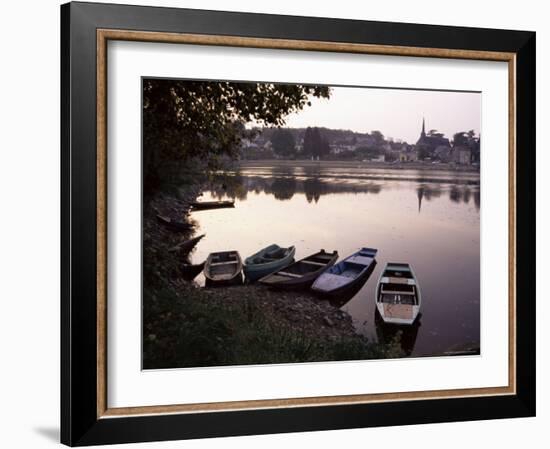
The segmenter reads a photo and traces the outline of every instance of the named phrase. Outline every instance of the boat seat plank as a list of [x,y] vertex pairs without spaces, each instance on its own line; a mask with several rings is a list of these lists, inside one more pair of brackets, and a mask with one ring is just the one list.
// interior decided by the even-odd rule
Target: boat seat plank
[[373,262],[373,257],[369,257],[357,255],[355,255],[344,260],[346,261],[346,262],[359,264],[362,265],[369,265]]
[[398,295],[408,295],[413,296],[416,294],[413,292],[402,291],[392,290],[386,290],[383,288],[382,287],[381,293],[385,294]]
[[298,278],[302,277],[304,275],[299,275],[292,273],[281,271],[280,271],[275,274],[287,277]]
[[302,263],[313,265],[320,266],[324,266],[327,264],[325,263],[317,262],[306,260],[302,260],[301,263]]
[[213,266],[228,265],[232,264],[236,264],[239,263],[235,260],[231,261],[217,262],[212,262],[208,265]]
[[385,283],[398,284],[402,284],[415,285],[415,283],[414,279],[409,278],[391,277],[383,277],[381,281]]

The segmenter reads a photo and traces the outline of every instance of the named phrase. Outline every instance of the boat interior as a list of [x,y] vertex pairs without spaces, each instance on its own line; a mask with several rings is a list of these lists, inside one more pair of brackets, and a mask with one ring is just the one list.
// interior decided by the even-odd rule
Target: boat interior
[[238,268],[239,262],[238,256],[236,252],[226,252],[224,253],[219,253],[212,256],[209,266],[210,273],[214,276],[219,275],[230,274],[236,272]]
[[318,253],[303,260],[297,262],[287,267],[283,270],[279,272],[280,275],[292,277],[299,277],[316,271],[326,266],[329,261],[335,256],[331,253]]
[[352,278],[356,278],[365,268],[365,264],[359,264],[346,261],[342,261],[344,262],[338,264],[334,266],[330,269],[330,273],[340,276]]
[[416,287],[412,285],[392,284],[382,283],[379,294],[379,302],[386,304],[395,304],[418,305],[418,300],[416,292]]
[[392,264],[387,266],[382,276],[392,278],[397,278],[412,279],[413,277],[412,273],[408,265],[404,264]]
[[290,251],[290,248],[278,248],[271,251],[267,252],[260,256],[255,257],[252,261],[256,264],[259,264],[271,262],[275,260],[278,260],[282,259],[288,255]]

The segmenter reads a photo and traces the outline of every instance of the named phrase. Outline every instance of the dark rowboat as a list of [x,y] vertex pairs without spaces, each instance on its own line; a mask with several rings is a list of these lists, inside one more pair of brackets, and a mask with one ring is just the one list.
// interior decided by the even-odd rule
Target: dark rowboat
[[273,244],[248,257],[245,259],[243,267],[244,274],[249,282],[253,282],[290,264],[294,261],[295,247],[291,246],[287,248],[278,246],[277,244]]
[[197,264],[184,264],[182,267],[182,277],[186,280],[190,281],[194,279],[197,275],[203,271],[205,265],[205,261],[201,262],[203,263]]
[[159,214],[157,214],[156,217],[158,222],[162,224],[169,229],[174,231],[181,232],[188,231],[194,226],[184,222],[180,222]]
[[234,207],[234,201],[228,201],[215,201],[195,202],[191,203],[192,209],[195,210],[202,210],[219,208],[223,208]]
[[173,247],[168,250],[171,252],[179,252],[183,254],[186,254],[190,252],[202,238],[204,238],[205,234],[203,234],[188,240],[179,243]]
[[312,286],[312,290],[325,295],[333,296],[342,294],[349,290],[353,289],[356,285],[362,283],[363,280],[369,276],[372,271],[374,259],[377,253],[377,249],[367,248],[363,248],[329,268],[316,279]]
[[325,252],[325,249],[311,255],[292,264],[276,272],[261,278],[259,282],[265,285],[278,288],[289,289],[294,289],[309,288],[318,276],[335,263],[338,257],[337,250],[330,253]]
[[240,254],[236,251],[226,251],[222,252],[210,253],[206,261],[204,268],[204,274],[208,285],[224,285],[242,282],[242,260]]

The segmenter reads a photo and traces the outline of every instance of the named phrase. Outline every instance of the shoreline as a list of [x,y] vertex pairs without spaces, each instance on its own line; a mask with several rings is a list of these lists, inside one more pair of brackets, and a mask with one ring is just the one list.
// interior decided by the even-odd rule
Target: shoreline
[[471,173],[480,173],[480,166],[460,165],[445,163],[413,162],[386,162],[362,161],[318,160],[320,161],[307,160],[259,159],[257,160],[239,160],[236,164],[239,168],[259,167],[267,165],[277,167],[293,167],[297,166],[304,167],[335,168],[354,168],[371,169],[386,170],[390,169],[403,170],[449,171]]
[[166,192],[148,199],[143,214],[143,365],[146,369],[254,364],[352,360],[403,357],[398,338],[392,343],[373,343],[356,331],[351,315],[308,291],[275,291],[258,284],[213,288],[199,287],[196,283],[183,280],[180,270],[185,258],[168,250],[179,242],[193,236],[194,230],[184,233],[171,231],[158,223],[155,217],[157,213],[192,224],[193,220],[189,213],[189,205],[200,196],[202,188],[197,184],[191,184],[173,194]]

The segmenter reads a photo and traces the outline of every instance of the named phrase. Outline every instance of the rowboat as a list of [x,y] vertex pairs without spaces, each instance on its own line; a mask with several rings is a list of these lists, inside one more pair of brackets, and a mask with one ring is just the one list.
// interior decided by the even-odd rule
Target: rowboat
[[219,208],[223,208],[234,207],[235,202],[231,200],[224,201],[212,201],[196,202],[192,202],[191,205],[193,210],[202,210]]
[[346,258],[329,268],[316,279],[311,288],[314,291],[324,295],[335,296],[352,289],[370,275],[372,271],[374,259],[377,253],[377,249],[367,248],[365,247]]
[[316,278],[335,263],[338,257],[337,250],[330,253],[325,252],[325,249],[313,254],[273,273],[261,278],[259,282],[265,285],[278,288],[291,289],[309,288]]
[[242,260],[240,255],[237,251],[214,252],[209,254],[204,267],[204,273],[207,283],[211,285],[224,285],[242,282],[242,277],[241,273],[242,269]]
[[278,246],[277,244],[273,244],[266,247],[254,254],[246,258],[244,262],[243,269],[245,275],[248,281],[253,282],[288,265],[293,262],[295,253],[295,247],[291,246],[287,248]]
[[182,267],[182,275],[183,279],[190,281],[194,279],[197,275],[203,271],[205,265],[205,261],[201,262],[203,263],[197,264],[184,264]]
[[205,237],[205,234],[203,234],[188,240],[179,243],[173,247],[168,250],[171,252],[178,252],[184,254],[188,254],[196,245],[201,239]]
[[421,293],[417,279],[411,266],[406,263],[387,263],[383,271],[381,272],[376,291],[376,304],[378,312],[385,323],[409,325],[414,323],[419,313],[421,305]]
[[193,227],[193,225],[188,223],[177,221],[169,217],[164,216],[157,213],[156,217],[158,222],[162,224],[171,230],[180,232],[187,231]]

